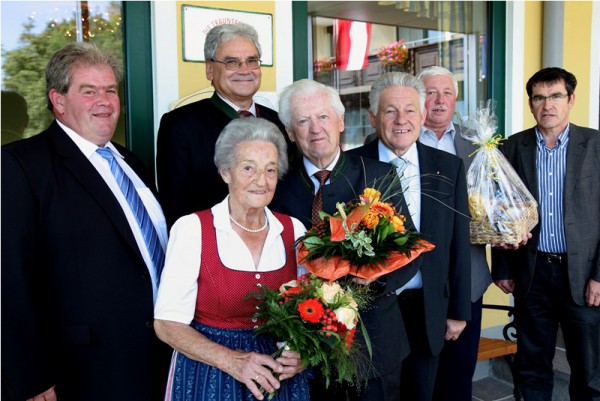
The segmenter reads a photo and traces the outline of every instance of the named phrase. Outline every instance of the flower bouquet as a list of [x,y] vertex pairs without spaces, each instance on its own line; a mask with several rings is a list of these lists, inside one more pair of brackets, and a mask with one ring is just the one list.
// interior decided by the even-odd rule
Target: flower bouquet
[[367,304],[369,299],[368,288],[349,283],[343,286],[336,282],[328,282],[312,274],[308,273],[281,286],[278,291],[266,286],[259,288],[258,293],[250,294],[260,300],[255,318],[265,322],[255,330],[256,335],[265,334],[281,339],[285,339],[285,344],[278,353],[286,349],[300,352],[304,365],[319,369],[328,387],[333,377],[336,382],[356,383],[360,367],[368,363],[358,344],[353,341],[356,328],[359,323],[359,309]]
[[366,187],[357,202],[337,203],[337,211],[333,216],[320,211],[321,222],[314,226],[297,240],[298,246],[297,260],[299,264],[304,264],[309,271],[320,277],[331,281],[347,275],[368,279],[375,279],[406,265],[422,253],[433,249],[434,245],[422,239],[419,233],[405,228],[404,224],[407,218],[399,214],[391,203],[382,201],[382,193],[376,189]]
[[408,55],[408,50],[406,47],[404,38],[399,40],[399,41],[389,44],[381,48],[377,53],[378,58],[381,64],[385,66],[399,66],[403,64],[406,60]]

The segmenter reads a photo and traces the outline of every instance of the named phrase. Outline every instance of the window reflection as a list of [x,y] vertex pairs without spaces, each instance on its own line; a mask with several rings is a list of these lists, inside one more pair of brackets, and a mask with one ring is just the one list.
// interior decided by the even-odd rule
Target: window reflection
[[[459,83],[459,90],[456,105],[456,112],[465,118],[475,112],[480,100],[487,100],[487,27],[486,23],[487,7],[485,2],[420,1],[350,2],[316,1],[308,3],[309,12],[312,16],[313,79],[336,88],[339,92],[346,109],[346,130],[342,137],[342,145],[345,150],[362,145],[365,139],[373,130],[368,121],[368,96],[371,85],[382,73],[393,71],[404,71],[416,75],[425,68],[434,65],[443,66],[454,73]],[[367,62],[358,68],[346,69],[347,62],[340,53],[340,43],[343,39],[339,26],[341,20],[354,21],[360,18],[370,24],[369,44],[366,56]],[[361,31],[354,30],[351,34],[356,35]]]
[[[2,143],[20,138],[15,133],[22,131],[20,135],[25,138],[35,135],[47,128],[54,118],[48,109],[45,91],[45,67],[52,54],[62,47],[65,43],[73,41],[88,41],[111,51],[123,66],[123,42],[121,2],[81,1],[40,1],[34,2],[12,1],[1,1],[2,15]],[[121,106],[121,115],[113,141],[125,144],[124,108]],[[23,129],[23,108],[25,104],[27,112],[27,123]],[[123,104],[123,88],[121,87],[120,96]]]

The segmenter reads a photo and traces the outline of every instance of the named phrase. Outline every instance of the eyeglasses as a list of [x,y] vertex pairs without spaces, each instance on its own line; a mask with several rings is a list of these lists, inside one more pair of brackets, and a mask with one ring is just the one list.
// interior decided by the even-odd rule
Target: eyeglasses
[[536,95],[531,98],[533,104],[539,105],[543,104],[547,99],[551,104],[555,104],[557,103],[563,99],[569,96],[568,94],[564,94],[557,93],[547,96]]
[[227,70],[234,71],[241,69],[242,65],[246,64],[249,69],[254,70],[260,68],[261,64],[261,60],[256,58],[250,58],[245,61],[241,61],[238,59],[228,59],[224,61],[219,61],[214,59],[210,59],[210,61],[218,63],[223,64]]

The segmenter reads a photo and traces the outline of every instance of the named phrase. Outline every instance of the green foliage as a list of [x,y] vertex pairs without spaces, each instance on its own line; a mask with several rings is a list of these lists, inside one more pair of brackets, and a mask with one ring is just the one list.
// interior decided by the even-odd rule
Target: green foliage
[[[353,341],[355,329],[350,330],[335,317],[334,311],[344,308],[352,308],[359,317],[357,308],[365,307],[371,300],[368,286],[358,286],[350,280],[341,280],[334,295],[326,301],[323,287],[326,282],[310,273],[298,278],[295,284],[282,293],[265,286],[247,296],[259,299],[259,308],[254,317],[262,323],[255,331],[256,335],[268,335],[280,341],[285,341],[286,347],[299,353],[305,366],[310,366],[320,371],[328,387],[332,379],[339,383],[346,382],[353,384],[358,384],[358,368],[368,363],[357,342]],[[318,299],[326,314],[330,313],[331,317],[327,323],[326,315],[317,324],[304,320],[299,311],[304,301]],[[361,333],[365,334],[366,341],[370,350],[370,345],[365,329],[361,326]]]
[[[30,21],[23,24],[23,31],[19,38],[19,47],[13,50],[7,51],[2,50],[2,55],[5,61],[3,68],[3,90],[10,90],[20,93],[25,99],[28,105],[29,123],[24,135],[28,137],[36,134],[47,128],[54,118],[52,114],[47,108],[47,104],[45,76],[45,68],[52,55],[67,43],[76,40],[76,33],[75,18],[58,22],[49,21],[43,31],[38,34],[33,32],[35,27],[34,22]],[[87,40],[112,52],[119,62],[123,64],[123,37],[121,25],[120,6],[118,2],[113,2],[107,11],[110,16],[108,20],[100,13],[89,17],[90,34]]]

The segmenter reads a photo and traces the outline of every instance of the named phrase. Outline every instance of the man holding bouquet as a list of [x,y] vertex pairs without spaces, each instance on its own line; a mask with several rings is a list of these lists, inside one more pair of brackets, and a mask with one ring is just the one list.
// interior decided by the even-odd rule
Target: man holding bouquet
[[445,340],[457,340],[471,316],[470,293],[471,288],[468,208],[465,171],[462,161],[454,155],[423,145],[417,141],[426,117],[425,110],[425,89],[422,83],[412,75],[404,73],[389,73],[381,76],[373,85],[370,94],[370,121],[377,133],[378,139],[349,153],[394,164],[405,189],[403,193],[415,228],[423,234],[424,238],[435,245],[435,249],[421,256],[412,263],[418,269],[407,285],[398,290],[398,301],[406,327],[411,350],[409,356],[403,361],[401,383],[402,399],[413,401],[431,401],[439,358]]
[[[336,210],[336,203],[354,201],[365,187],[372,185],[375,179],[389,176],[393,172],[387,164],[342,153],[339,145],[340,135],[344,128],[344,107],[337,92],[332,88],[311,80],[305,79],[296,82],[284,89],[279,99],[279,116],[286,129],[288,136],[297,146],[303,156],[278,185],[275,196],[271,204],[272,209],[295,217],[309,227],[317,222],[319,209],[332,215]],[[334,384],[326,390],[323,382],[317,378],[311,382],[311,400],[344,401],[348,399],[382,401],[399,399],[401,361],[409,352],[408,341],[401,314],[394,292],[408,281],[416,272],[411,264],[376,280],[354,279],[361,284],[370,284],[376,297],[368,310],[360,312],[371,341],[373,352],[372,362],[373,368],[362,374],[369,384],[348,391],[341,386]],[[405,200],[399,197],[393,201],[397,205],[402,205]]]

